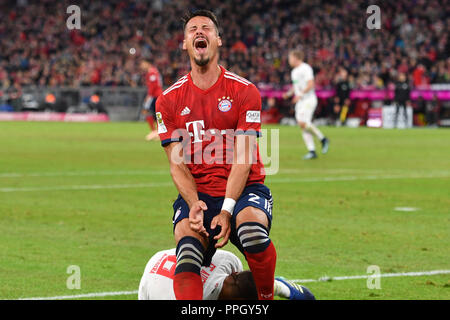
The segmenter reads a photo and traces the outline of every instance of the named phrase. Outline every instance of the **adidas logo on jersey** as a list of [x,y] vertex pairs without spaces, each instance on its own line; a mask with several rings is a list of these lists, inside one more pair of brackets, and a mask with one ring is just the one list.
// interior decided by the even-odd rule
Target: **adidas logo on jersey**
[[191,111],[187,106],[182,110],[181,115],[182,116],[189,114]]

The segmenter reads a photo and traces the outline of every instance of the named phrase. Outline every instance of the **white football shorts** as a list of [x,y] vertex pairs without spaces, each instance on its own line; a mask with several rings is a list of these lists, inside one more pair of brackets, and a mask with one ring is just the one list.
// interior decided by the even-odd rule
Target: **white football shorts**
[[318,103],[317,97],[314,94],[313,96],[301,99],[296,103],[295,108],[295,117],[297,122],[300,122],[311,123],[312,121],[313,116]]

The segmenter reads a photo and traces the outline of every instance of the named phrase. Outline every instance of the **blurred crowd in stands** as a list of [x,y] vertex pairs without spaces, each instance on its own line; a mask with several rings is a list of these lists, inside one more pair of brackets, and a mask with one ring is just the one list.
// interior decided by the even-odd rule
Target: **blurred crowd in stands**
[[290,69],[287,63],[287,54],[290,48],[302,48],[307,62],[314,68],[317,88],[334,88],[339,80],[340,67],[347,70],[349,87],[371,89],[384,88],[395,81],[398,73],[405,73],[413,87],[425,88],[434,83],[450,83],[449,33],[450,23],[450,0],[411,0],[379,1],[381,17],[381,30],[368,29],[366,25],[368,1],[339,0],[335,1],[317,0],[229,0],[161,0],[147,1],[141,0],[75,1],[81,10],[81,30],[69,30],[65,23],[70,15],[66,11],[73,1],[63,0],[5,0],[0,2],[0,91],[14,93],[29,85],[56,87],[63,86],[145,86],[139,63],[142,58],[150,58],[161,73],[164,86],[168,86],[190,70],[187,57],[181,48],[183,34],[181,18],[189,9],[208,8],[215,12],[221,25],[221,34],[224,45],[220,51],[221,65],[257,84],[268,84],[277,89],[290,84]]

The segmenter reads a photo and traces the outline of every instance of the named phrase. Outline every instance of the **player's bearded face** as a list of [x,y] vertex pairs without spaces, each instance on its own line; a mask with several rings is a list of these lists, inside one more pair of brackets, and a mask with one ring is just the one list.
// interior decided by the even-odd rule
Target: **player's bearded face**
[[222,44],[214,24],[210,19],[206,17],[199,16],[191,19],[186,26],[185,37],[183,44],[183,49],[188,51],[188,53],[192,60],[199,66],[204,66],[217,56],[218,48]]

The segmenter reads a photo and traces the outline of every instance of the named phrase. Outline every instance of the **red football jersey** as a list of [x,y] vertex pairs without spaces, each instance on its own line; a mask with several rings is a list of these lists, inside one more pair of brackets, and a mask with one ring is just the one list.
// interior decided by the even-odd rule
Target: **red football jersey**
[[150,96],[154,97],[158,97],[162,92],[161,76],[160,75],[158,71],[155,67],[150,67],[147,73],[146,74],[146,78],[147,94]]
[[[259,136],[261,132],[261,123],[260,119],[261,107],[261,99],[258,89],[247,80],[228,71],[221,66],[221,75],[215,84],[207,90],[203,90],[195,86],[189,74],[185,75],[163,92],[156,102],[156,114],[158,126],[158,132],[163,146],[173,141],[181,141],[184,149],[185,161],[196,182],[197,190],[215,197],[225,197],[227,179],[232,166],[235,135],[242,134],[251,134]],[[264,183],[265,175],[264,167],[261,161],[258,147],[255,151],[251,168],[246,185],[257,183]]]

